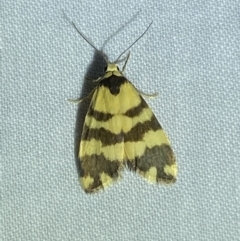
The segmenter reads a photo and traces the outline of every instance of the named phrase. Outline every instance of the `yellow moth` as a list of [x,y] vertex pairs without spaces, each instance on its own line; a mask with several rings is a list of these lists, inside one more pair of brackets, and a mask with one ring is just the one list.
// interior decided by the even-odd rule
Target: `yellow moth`
[[176,160],[168,138],[152,111],[147,104],[140,93],[129,80],[124,77],[123,72],[129,57],[128,55],[122,70],[120,71],[116,63],[124,53],[146,33],[152,23],[148,27],[140,37],[133,43],[113,62],[109,62],[102,53],[91,44],[76,27],[74,23],[72,23],[75,28],[82,37],[97,51],[101,54],[106,61],[106,67],[104,75],[97,79],[98,84],[91,94],[91,101],[88,112],[85,118],[79,151],[80,169],[80,182],[85,192],[90,193],[106,187],[118,179],[122,170],[126,166],[131,170],[137,172],[147,180],[151,182],[173,183],[176,181],[177,169]]

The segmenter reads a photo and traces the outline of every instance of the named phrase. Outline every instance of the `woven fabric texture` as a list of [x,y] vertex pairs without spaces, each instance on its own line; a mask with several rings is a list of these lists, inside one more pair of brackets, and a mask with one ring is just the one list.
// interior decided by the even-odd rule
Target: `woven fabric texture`
[[[2,26],[1,31],[1,108],[2,118],[1,153],[1,240],[7,241],[104,240],[149,240],[180,241],[187,240],[202,241],[239,240],[240,204],[240,170],[239,166],[240,146],[240,24],[239,20],[240,4],[238,0],[205,0],[121,1],[75,1],[3,0],[1,11]],[[84,81],[84,77],[97,78],[102,72],[103,63],[96,55],[93,50],[71,25],[71,20],[98,49],[102,49],[112,62],[136,39],[142,34],[152,20],[152,25],[148,32],[130,49],[131,53],[125,72],[128,79],[141,91],[147,93],[159,92],[157,98],[147,98],[146,100],[169,136],[178,161],[179,171],[177,184],[170,186],[148,184],[137,175],[127,170],[123,172],[123,179],[104,191],[93,195],[86,195],[79,185],[75,153],[81,125],[88,105],[84,102],[81,108],[67,101],[68,98],[77,98],[87,95],[91,90],[90,81]]]

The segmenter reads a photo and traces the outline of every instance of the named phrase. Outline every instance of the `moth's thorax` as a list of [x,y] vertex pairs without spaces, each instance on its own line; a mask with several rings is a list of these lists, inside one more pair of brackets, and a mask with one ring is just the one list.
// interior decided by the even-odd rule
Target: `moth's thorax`
[[109,90],[112,95],[116,96],[119,94],[121,87],[124,83],[128,82],[126,78],[124,77],[122,73],[119,69],[117,65],[113,63],[108,63],[105,73],[101,79],[100,84],[99,82],[99,87],[102,86],[103,86]]
[[113,75],[116,76],[123,76],[117,65],[114,63],[108,63],[105,73],[103,78],[107,78]]

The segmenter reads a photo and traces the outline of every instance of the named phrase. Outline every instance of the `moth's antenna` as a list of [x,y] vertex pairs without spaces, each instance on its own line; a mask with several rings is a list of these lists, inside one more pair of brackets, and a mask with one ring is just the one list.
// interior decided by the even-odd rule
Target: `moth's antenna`
[[136,14],[135,14],[128,20],[124,23],[114,32],[105,40],[101,49],[102,49],[106,46],[107,42],[113,38],[115,36],[121,31],[128,25],[135,20],[138,15],[140,14],[141,10],[140,8]]
[[93,48],[103,57],[107,64],[108,62],[108,61],[101,51],[100,51],[86,38],[78,29],[74,23],[75,22],[71,22],[73,26],[75,29],[84,40],[91,46],[93,47],[91,48]]
[[122,55],[128,50],[139,40],[143,37],[150,27],[152,25],[153,21],[151,21],[151,22],[147,28],[141,35],[141,36],[138,37],[128,48],[124,50],[114,62],[114,63],[118,63],[117,62]]

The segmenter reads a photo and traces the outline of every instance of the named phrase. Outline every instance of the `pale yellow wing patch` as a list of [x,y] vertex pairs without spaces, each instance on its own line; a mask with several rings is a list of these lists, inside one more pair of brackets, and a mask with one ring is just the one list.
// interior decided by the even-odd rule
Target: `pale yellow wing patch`
[[120,91],[118,95],[112,95],[109,89],[104,86],[100,86],[96,92],[95,92],[93,97],[94,101],[94,110],[105,113],[113,114],[114,115],[119,114],[123,114],[130,109],[135,107],[139,105],[141,103],[141,99],[137,91],[134,87],[130,82],[127,82],[121,85]]

